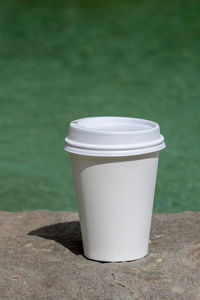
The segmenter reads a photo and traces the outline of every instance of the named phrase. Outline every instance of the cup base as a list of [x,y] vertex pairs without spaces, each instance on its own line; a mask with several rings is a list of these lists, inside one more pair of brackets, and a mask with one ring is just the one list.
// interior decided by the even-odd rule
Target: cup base
[[148,252],[145,252],[147,253],[138,256],[128,257],[120,258],[118,259],[114,258],[116,259],[109,258],[111,259],[106,258],[108,259],[102,257],[102,258],[93,257],[84,253],[84,256],[88,259],[94,261],[96,261],[104,263],[112,263],[129,262],[134,261],[142,258],[148,255]]

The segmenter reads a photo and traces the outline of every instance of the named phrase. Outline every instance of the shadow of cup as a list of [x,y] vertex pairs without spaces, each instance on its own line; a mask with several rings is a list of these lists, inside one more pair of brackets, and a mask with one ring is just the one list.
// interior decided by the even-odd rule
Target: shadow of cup
[[28,235],[32,235],[40,237],[45,239],[52,240],[53,240],[67,248],[73,253],[77,255],[83,255],[83,248],[81,234],[80,226],[80,222],[76,221],[72,221],[70,222],[66,222],[53,224],[48,226],[41,227],[37,229],[33,230],[28,233]]

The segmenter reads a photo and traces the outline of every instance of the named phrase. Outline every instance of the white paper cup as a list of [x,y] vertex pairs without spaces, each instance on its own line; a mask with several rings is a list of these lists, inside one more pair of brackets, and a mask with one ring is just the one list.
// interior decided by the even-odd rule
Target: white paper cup
[[118,117],[91,117],[74,121],[70,123],[69,134],[66,140],[65,150],[70,151],[80,219],[82,237],[83,241],[84,255],[89,258],[100,261],[125,261],[134,260],[145,256],[148,252],[148,248],[154,196],[159,155],[159,151],[165,147],[164,139],[160,132],[159,125],[153,122],[141,119]]

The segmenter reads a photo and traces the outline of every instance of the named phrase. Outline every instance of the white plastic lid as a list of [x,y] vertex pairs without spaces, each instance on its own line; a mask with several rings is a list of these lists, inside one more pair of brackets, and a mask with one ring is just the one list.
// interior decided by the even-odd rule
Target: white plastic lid
[[160,129],[157,123],[147,120],[135,118],[110,116],[108,117],[101,116],[99,117],[89,117],[76,120],[71,122],[69,128],[69,133],[65,140],[65,145],[64,149],[69,152],[82,155],[97,156],[128,156],[142,154],[159,151],[165,148],[164,138],[160,133]]

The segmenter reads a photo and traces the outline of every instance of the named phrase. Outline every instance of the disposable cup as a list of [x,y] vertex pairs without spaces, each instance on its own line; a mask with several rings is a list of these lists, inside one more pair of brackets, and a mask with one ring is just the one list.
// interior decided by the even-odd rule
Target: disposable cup
[[64,148],[70,153],[79,213],[84,253],[86,257],[94,260],[111,262],[124,261],[128,261],[138,259],[148,254],[149,239],[153,206],[159,155],[159,151],[165,147],[164,139],[160,132],[159,125],[154,122],[141,119],[121,117],[91,117],[77,120],[70,123],[68,137],[65,138],[66,143]]

